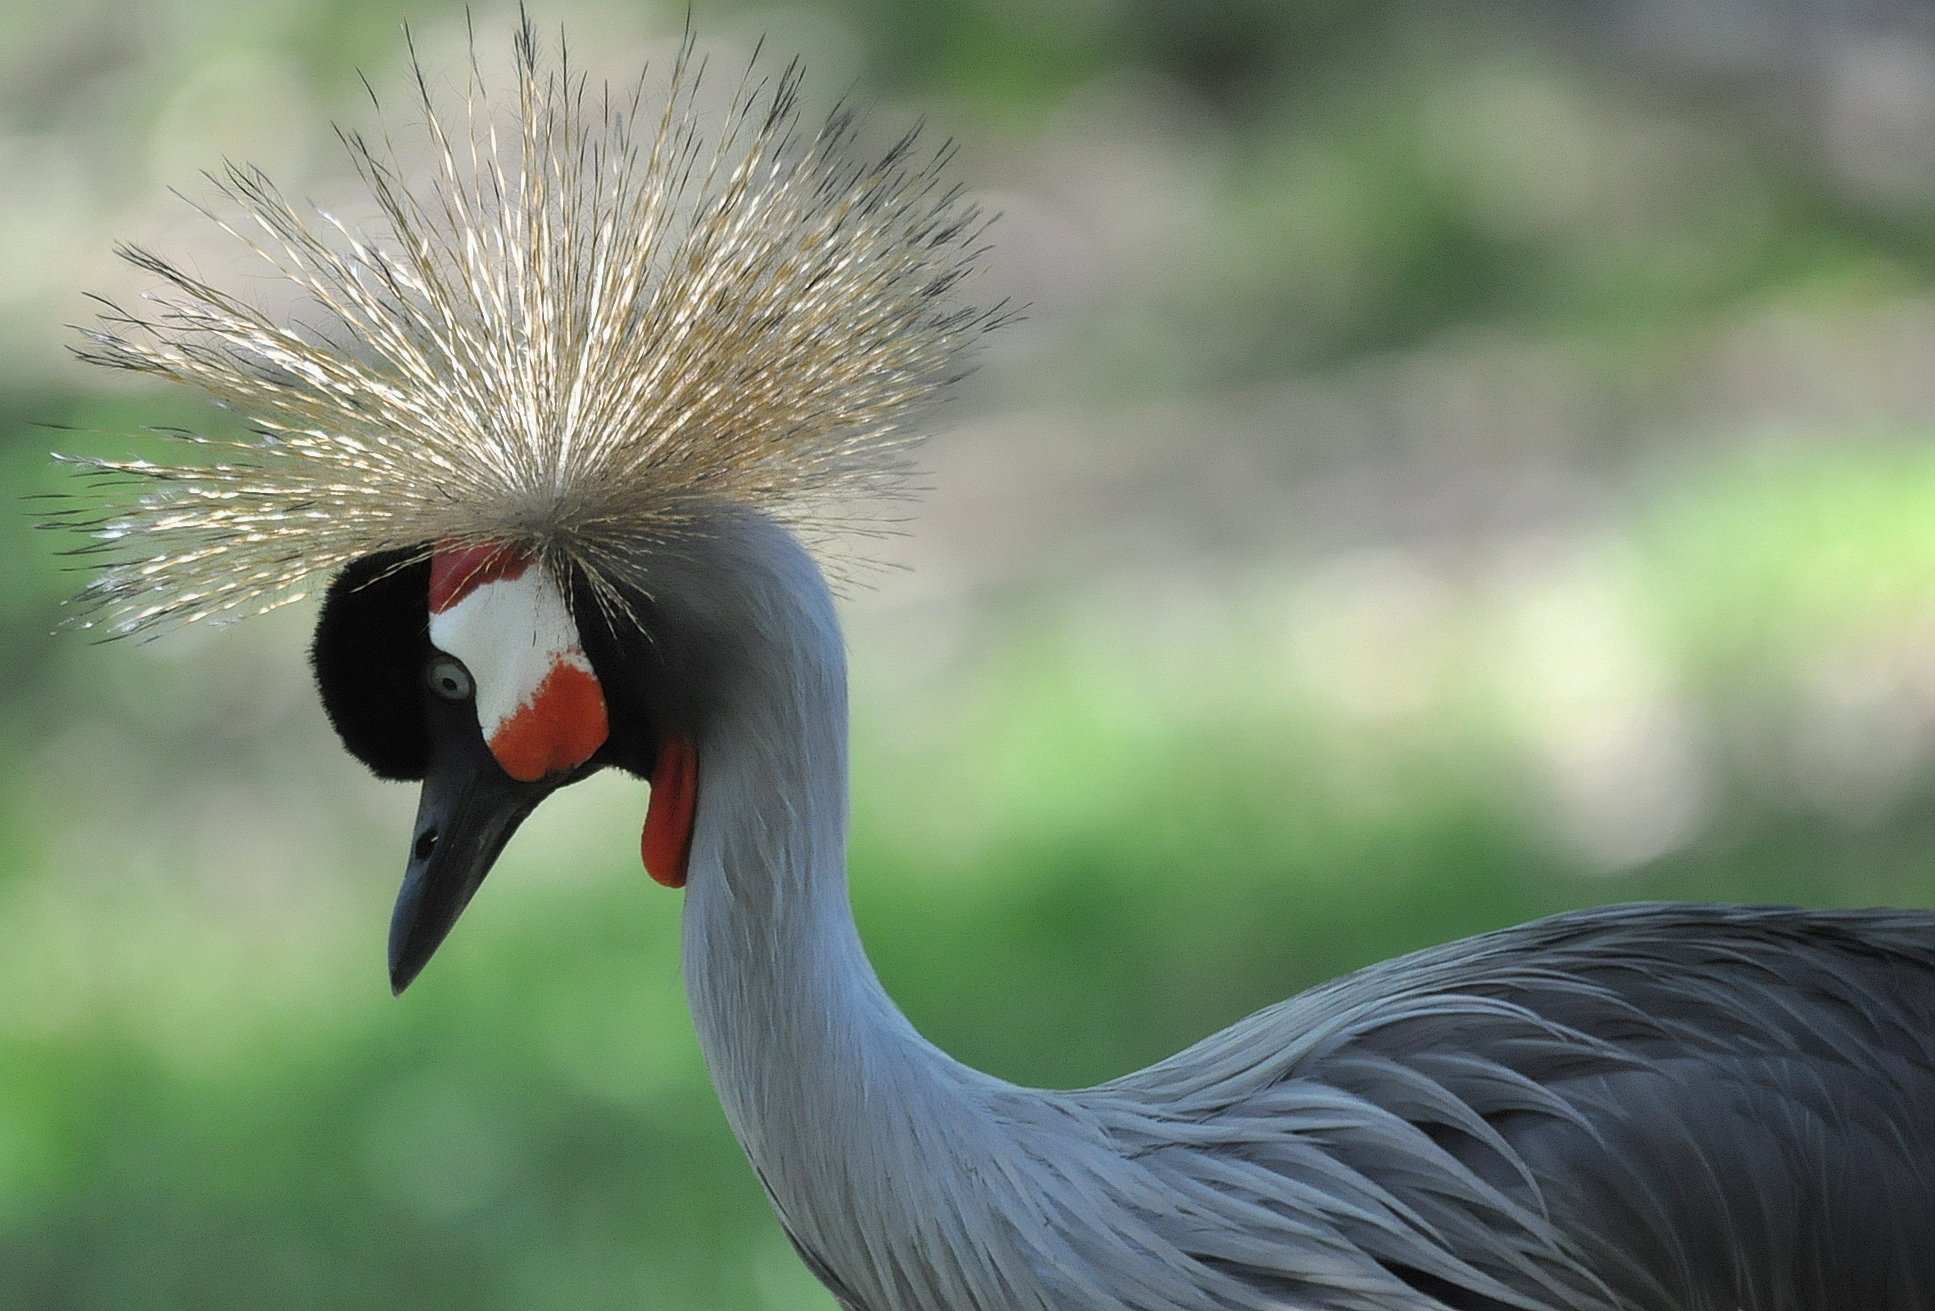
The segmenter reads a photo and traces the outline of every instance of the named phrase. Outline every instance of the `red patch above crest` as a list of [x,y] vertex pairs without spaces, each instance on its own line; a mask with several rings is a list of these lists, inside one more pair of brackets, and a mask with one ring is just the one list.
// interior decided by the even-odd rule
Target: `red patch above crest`
[[458,548],[439,547],[432,554],[428,604],[433,615],[445,612],[479,587],[491,582],[519,578],[532,565],[532,557],[512,546],[487,544],[481,546]]

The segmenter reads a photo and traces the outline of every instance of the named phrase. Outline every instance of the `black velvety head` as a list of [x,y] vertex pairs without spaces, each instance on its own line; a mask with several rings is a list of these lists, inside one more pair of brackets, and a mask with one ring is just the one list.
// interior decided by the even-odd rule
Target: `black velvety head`
[[323,604],[311,650],[311,662],[326,713],[347,750],[383,779],[422,780],[427,769],[428,739],[421,678],[430,649],[428,634],[429,561],[404,563],[419,552],[401,551],[368,556],[345,567],[332,581]]
[[[345,748],[381,779],[419,781],[425,777],[430,747],[422,673],[433,651],[429,636],[431,563],[417,550],[404,550],[368,556],[345,567],[331,582],[324,599],[311,648],[311,663],[324,709]],[[571,597],[586,652],[611,702],[610,739],[596,757],[597,762],[649,778],[659,745],[654,726],[670,712],[678,723],[691,719],[691,710],[666,704],[668,690],[700,683],[700,679],[673,677],[663,645],[649,640],[628,621],[657,616],[649,598],[632,596],[625,619],[602,608],[589,588],[579,579]]]

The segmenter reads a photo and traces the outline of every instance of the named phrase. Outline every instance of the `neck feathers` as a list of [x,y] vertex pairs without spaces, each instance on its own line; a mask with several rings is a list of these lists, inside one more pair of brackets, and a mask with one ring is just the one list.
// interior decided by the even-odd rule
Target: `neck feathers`
[[985,1114],[974,1090],[994,1083],[957,1065],[918,1036],[882,990],[859,942],[846,893],[847,716],[843,643],[826,586],[807,554],[785,533],[761,523],[732,542],[714,598],[733,597],[721,618],[743,637],[728,654],[699,739],[698,804],[684,914],[684,972],[699,1037],[727,1115],[796,1243],[830,1283],[889,1288],[904,1278],[875,1267],[882,1251],[913,1246],[885,1240],[916,1217],[949,1205],[945,1197],[901,1197],[906,1187],[937,1188],[968,1167],[957,1136]]
[[698,804],[684,914],[684,974],[700,1040],[724,1109],[789,1234],[813,1270],[855,1311],[1037,1311],[1074,1305],[1152,1311],[1188,1304],[1187,1287],[1150,1255],[1158,1238],[1111,1194],[1119,1149],[1077,1099],[1018,1088],[959,1065],[919,1036],[884,993],[859,943],[846,894],[847,724],[844,649],[829,593],[812,561],[787,533],[755,520],[705,553],[711,573],[665,583],[653,600],[713,635],[703,666],[717,671],[700,713]]
[[800,1106],[804,1088],[893,1034],[911,1033],[884,996],[859,944],[846,895],[847,795],[847,714],[844,649],[830,594],[811,558],[787,533],[764,521],[750,520],[707,542],[712,578],[667,580],[659,596],[685,634],[694,632],[676,613],[695,614],[712,678],[696,738],[698,789],[684,927],[685,976],[702,1045],[735,1129],[757,1160],[766,1141],[790,1133],[786,1106]]

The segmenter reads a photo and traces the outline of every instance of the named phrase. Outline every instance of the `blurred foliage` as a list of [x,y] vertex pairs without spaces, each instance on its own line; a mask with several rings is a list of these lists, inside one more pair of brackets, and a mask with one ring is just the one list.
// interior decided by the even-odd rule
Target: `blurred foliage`
[[[775,33],[891,111],[911,108],[967,143],[961,167],[1005,209],[991,281],[1033,304],[953,416],[980,441],[995,501],[1048,484],[1049,514],[980,521],[936,494],[937,592],[911,600],[892,577],[855,602],[855,893],[863,930],[889,988],[936,1042],[1009,1079],[1068,1086],[1120,1074],[1306,984],[1391,954],[1571,906],[1645,897],[1927,904],[1935,790],[1935,457],[1922,379],[1929,342],[1927,215],[1849,183],[1834,161],[1752,123],[1737,79],[1695,85],[1536,5],[1453,16],[1425,3],[845,0],[788,9],[695,3],[699,32]],[[639,788],[601,779],[554,800],[527,828],[432,969],[401,1003],[382,984],[383,931],[411,798],[354,776],[303,685],[301,613],[140,649],[48,634],[73,580],[27,506],[0,560],[0,694],[15,742],[0,789],[0,1306],[30,1308],[829,1308],[776,1229],[707,1087],[677,984],[676,904],[635,869]],[[105,262],[111,240],[179,238],[163,189],[197,166],[261,149],[301,178],[328,154],[326,121],[364,114],[353,69],[396,87],[396,12],[378,4],[42,3],[8,10],[0,158],[17,185],[0,218],[9,267],[0,475],[28,496],[62,485],[47,448],[109,449],[141,425],[219,426],[198,402],[84,376],[57,351],[85,287],[125,288]],[[563,10],[587,65],[682,22],[587,1]],[[1527,517],[1497,511],[1520,464],[1559,468],[1595,490]],[[1324,503],[1280,517],[1250,467],[1309,477]],[[1409,479],[1471,521],[1421,532],[1388,488]],[[425,43],[448,52],[461,7],[426,3],[409,14]],[[1093,520],[1153,547],[1083,551],[1074,526]],[[1056,462],[1112,490],[1091,501],[1053,491]],[[1194,523],[1221,551],[1170,550],[1172,518]],[[1245,423],[1282,463],[1231,464]],[[941,464],[977,471],[965,440]]]

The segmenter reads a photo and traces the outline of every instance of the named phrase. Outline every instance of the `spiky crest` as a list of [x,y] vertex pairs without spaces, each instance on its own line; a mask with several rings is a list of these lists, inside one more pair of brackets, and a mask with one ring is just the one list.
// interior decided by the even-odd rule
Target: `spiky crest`
[[814,131],[800,127],[798,61],[773,74],[755,53],[714,132],[695,102],[705,66],[687,35],[656,103],[644,74],[626,94],[591,86],[560,51],[549,68],[527,17],[515,37],[515,111],[501,114],[472,53],[462,107],[441,108],[413,44],[415,96],[433,157],[424,179],[412,175],[387,128],[376,139],[338,130],[381,218],[366,230],[288,201],[259,169],[233,164],[212,181],[222,203],[202,211],[272,268],[298,310],[270,310],[139,246],[118,253],[162,283],[139,314],[109,304],[79,352],[87,361],[191,384],[245,416],[258,433],[253,442],[161,433],[214,451],[215,463],[79,459],[82,469],[108,485],[104,501],[81,497],[55,516],[90,530],[107,566],[82,594],[87,623],[117,635],[272,608],[302,595],[301,582],[381,550],[509,542],[588,579],[601,599],[615,598],[611,576],[693,530],[713,503],[753,506],[817,541],[854,526],[837,508],[903,493],[909,419],[957,378],[969,347],[1003,312],[962,303],[957,289],[980,255],[984,217],[943,179],[949,147],[919,155],[913,133],[877,157],[854,163],[854,115],[843,105]]

